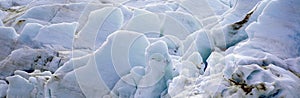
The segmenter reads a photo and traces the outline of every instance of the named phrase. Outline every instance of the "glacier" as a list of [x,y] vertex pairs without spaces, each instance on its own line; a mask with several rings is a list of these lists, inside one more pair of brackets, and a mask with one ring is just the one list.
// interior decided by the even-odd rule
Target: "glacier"
[[0,0],[0,98],[183,98],[187,97],[194,98],[253,98],[257,97],[261,98],[270,97],[296,98],[300,97],[300,29],[300,1],[296,0]]

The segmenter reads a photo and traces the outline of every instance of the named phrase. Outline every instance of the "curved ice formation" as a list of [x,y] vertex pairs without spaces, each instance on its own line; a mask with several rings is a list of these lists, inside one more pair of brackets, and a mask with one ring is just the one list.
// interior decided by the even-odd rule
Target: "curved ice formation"
[[300,6],[300,2],[296,0],[4,0],[0,1],[0,97],[15,98],[116,98],[161,98],[175,98],[190,97],[194,98],[221,97],[241,97],[245,98],[262,97],[276,97],[299,98],[300,86],[300,29]]
[[78,34],[79,37],[76,39],[75,40],[74,44],[75,48],[85,48],[95,50],[101,46],[106,39],[108,35],[109,35],[120,28],[122,24],[123,20],[123,18],[121,10],[119,8],[111,7],[107,7],[94,11],[92,11],[90,15],[86,24],[85,25]]

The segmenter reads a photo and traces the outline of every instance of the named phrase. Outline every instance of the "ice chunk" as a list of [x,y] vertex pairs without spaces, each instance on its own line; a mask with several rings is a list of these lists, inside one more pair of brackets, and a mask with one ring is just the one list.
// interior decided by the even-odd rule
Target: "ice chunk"
[[8,41],[12,39],[16,39],[19,35],[17,34],[13,28],[9,27],[0,27],[1,31],[0,33],[1,35],[1,39],[5,40],[9,40]]
[[168,47],[168,51],[170,55],[181,56],[183,55],[184,51],[184,47],[182,41],[176,37],[171,35],[166,35],[162,37],[161,36],[161,40],[165,41]]
[[133,17],[124,28],[124,29],[138,32],[143,33],[148,33],[152,32],[156,33],[160,33],[160,29],[161,21],[158,15],[153,13],[147,13],[149,14],[144,14],[138,15]]
[[48,97],[67,97],[78,98],[82,98],[86,96],[82,93],[82,92],[80,87],[77,81],[76,75],[75,75],[74,71],[70,71],[72,72],[61,74],[63,73],[58,73],[51,76],[51,77],[48,81],[46,85],[45,92],[45,96]]
[[37,22],[43,24],[48,23],[53,24],[51,23],[72,22],[77,22],[79,19],[79,17],[84,8],[86,4],[82,3],[78,3],[76,4],[70,4],[58,5],[60,4],[49,5],[37,6],[30,9],[24,14],[16,19],[13,25],[17,32],[20,32],[25,25],[26,23],[30,23],[34,22],[35,23]]
[[212,52],[208,59],[207,60],[208,65],[207,66],[205,71],[205,75],[209,75],[221,73],[224,69],[224,65],[226,61],[224,59],[224,54],[223,54],[216,52]]
[[205,74],[204,73],[206,67],[203,61],[201,60],[203,60],[200,54],[198,53],[200,52],[194,52],[187,60],[191,62],[193,64],[195,64],[193,65],[197,68],[189,69],[190,70],[200,69],[198,70],[200,71],[195,73]]
[[[111,56],[112,64],[113,64],[116,71],[119,76],[122,76],[128,73],[132,67],[137,66],[145,66],[146,64],[146,59],[145,54],[146,48],[149,44],[149,42],[147,40],[144,35],[136,33],[137,32],[120,31],[115,32],[116,36],[112,37]],[[119,44],[122,43],[122,45]]]
[[[113,88],[117,82],[122,76],[127,75],[130,71],[132,67],[137,66],[146,66],[145,59],[146,59],[145,54],[145,50],[149,43],[144,35],[136,32],[128,31],[117,31],[110,35],[105,43],[101,47],[91,54],[92,58],[88,61],[89,63],[75,70],[76,75],[80,86],[82,90],[86,96],[97,96],[95,95],[103,96],[107,95]],[[86,81],[98,81],[97,85]],[[91,78],[86,76],[91,75],[97,76],[97,78]],[[127,79],[121,81],[127,82]],[[124,50],[118,50],[122,48]],[[90,90],[94,89],[95,91]]]
[[188,32],[192,33],[200,29],[201,29],[201,25],[197,19],[193,16],[189,14],[178,12],[167,12],[165,13],[173,18],[185,27]]
[[63,66],[56,70],[52,77],[51,77],[47,83],[45,90],[45,96],[52,97],[59,97],[63,96],[64,97],[68,97],[81,98],[85,96],[80,87],[78,83],[79,83],[76,76],[76,71],[73,70],[81,67],[87,65],[87,64],[90,58],[91,60],[91,55],[87,55],[85,56],[79,57],[75,57],[70,60],[63,65]]
[[101,46],[108,36],[108,35],[121,28],[121,26],[123,22],[123,16],[121,11],[119,8],[111,7],[106,7],[92,12],[89,17],[88,21],[81,31],[79,32],[78,37],[79,38],[75,39],[74,48],[86,48],[90,49],[95,50]]
[[141,66],[136,66],[131,69],[130,73],[124,76],[118,81],[114,87],[111,92],[111,96],[118,97],[130,98],[134,97],[134,95],[136,91],[136,89],[140,80],[145,74],[144,68]]
[[131,9],[126,6],[119,6],[119,7],[121,10],[124,18],[123,25],[127,24],[128,21],[133,17],[133,13],[132,9]]
[[197,37],[198,33],[196,32],[193,33],[186,37],[186,39],[182,41],[184,46],[184,52],[182,53],[184,53],[182,57],[183,60],[186,60],[193,52],[197,51],[196,42],[195,41]]
[[190,15],[182,13],[176,12],[168,12],[164,17],[163,23],[161,29],[162,34],[167,35],[172,35],[177,37],[182,40],[184,39],[190,34],[199,29],[200,29],[200,25],[197,20]]
[[31,93],[34,87],[33,84],[29,83],[29,81],[22,77],[18,75],[14,75],[16,76],[7,77],[6,79],[7,79],[9,83],[7,93],[7,97],[11,98],[24,97],[29,98],[31,97]]
[[39,47],[38,44],[33,41],[36,36],[39,32],[40,30],[43,26],[43,25],[36,23],[30,23],[26,24],[24,28],[21,32],[20,36],[17,41],[18,42],[22,44],[29,45],[27,46],[34,47]]
[[138,87],[134,96],[135,97],[141,97],[145,96],[154,97],[160,97],[164,95],[163,91],[167,90],[167,82],[168,80],[173,78],[172,67],[171,60],[170,62],[170,57],[168,54],[167,46],[165,42],[161,41],[159,41],[152,43],[147,49],[146,58],[147,56],[147,63],[146,72],[138,84]]
[[45,97],[44,94],[45,96],[44,89],[45,91],[44,87],[45,89],[45,84],[50,77],[52,75],[50,71],[41,72],[40,70],[35,70],[34,72],[30,73],[28,73],[24,71],[23,71],[18,70],[14,72],[15,74],[15,76],[22,76],[20,77],[24,78],[29,81],[29,83],[33,85],[34,88],[32,90],[30,94],[31,97],[41,98]]
[[207,25],[212,23],[213,22],[217,22],[218,20],[219,19],[215,17],[216,15],[216,14],[209,4],[210,3],[206,0],[184,0],[180,1],[181,5],[184,10],[186,10],[186,12],[190,13],[194,16],[198,18],[203,27],[204,26],[208,26]]
[[[105,84],[109,81],[103,79],[103,78],[107,79],[107,77],[102,77],[99,72],[98,69],[99,69],[96,62],[94,57],[90,59],[89,60],[88,62],[85,66],[75,69],[75,73],[77,80],[78,83],[82,91],[86,97],[93,98],[97,96],[99,96],[103,97],[103,96],[108,94],[110,90],[111,85],[109,85]],[[114,83],[118,80],[111,80],[108,82]],[[108,69],[106,68],[101,68],[106,70]],[[93,77],[88,77],[90,76],[95,76]],[[110,77],[112,77],[111,75]],[[113,85],[114,87],[114,84]]]
[[[1,68],[0,66],[1,75],[0,73],[0,78],[3,79],[8,76],[12,75],[15,70],[22,70],[30,72],[31,71],[35,69],[46,70],[51,70],[53,73],[60,64],[60,62],[53,61],[56,55],[56,53],[55,52],[51,52],[44,49],[35,49],[25,48],[21,48],[16,50],[15,50],[5,59],[0,62]],[[53,62],[53,64],[50,64],[50,62]]]
[[178,56],[182,56],[184,52],[184,46],[181,40],[174,36],[170,35],[165,35],[165,36],[158,38],[149,38],[147,39],[151,42],[149,43],[153,43],[157,41],[161,41],[160,40],[165,42],[166,43],[168,47],[168,51],[170,55]]
[[109,4],[107,4],[97,3],[91,2],[86,5],[85,6],[79,18],[78,22],[79,26],[78,25],[77,32],[78,32],[82,29],[87,22],[90,14],[91,14],[91,12],[96,10],[101,9],[105,7],[110,7],[113,5]]
[[0,52],[0,61],[4,59],[9,55],[12,50],[13,52],[15,42],[18,36],[18,35],[13,28],[9,27],[0,27],[0,45],[1,43]]
[[7,81],[1,80],[0,81],[0,97],[4,97],[8,95],[5,94],[7,93],[8,85],[6,82]]
[[180,93],[184,91],[194,84],[199,75],[204,73],[205,65],[202,61],[201,54],[200,56],[199,52],[193,52],[189,57],[187,60],[182,61],[179,63],[177,63],[174,65],[177,70],[179,73],[179,75],[173,78],[173,79],[170,83],[168,87],[168,94],[172,97],[179,97],[176,95],[180,95]]
[[183,13],[177,12],[167,12],[165,18],[164,23],[162,25],[162,33],[165,35],[172,35],[177,37],[182,40],[184,39],[190,34],[201,28],[201,26],[197,19],[195,18],[191,15]]
[[[40,29],[39,32],[33,40],[42,43],[44,45],[49,44],[50,46],[51,44],[54,49],[57,48],[54,46],[60,46],[67,49],[71,49],[72,48],[73,40],[75,33],[77,25],[77,23],[62,23],[58,24],[54,24],[49,26],[46,26]],[[56,50],[60,50],[59,48]]]
[[[149,44],[149,43],[145,36],[140,36],[136,38],[135,41],[134,40],[128,50],[129,54],[128,52],[129,59],[128,57],[129,63],[132,67],[137,66],[146,65],[146,61],[145,54],[146,48]],[[116,50],[113,51],[118,51],[118,48],[117,47],[114,47]],[[114,59],[119,62],[118,60],[119,58]],[[123,54],[124,53],[121,53],[117,55]],[[121,38],[123,37],[118,37]],[[125,39],[124,37],[123,39]],[[125,54],[125,51],[124,52]]]

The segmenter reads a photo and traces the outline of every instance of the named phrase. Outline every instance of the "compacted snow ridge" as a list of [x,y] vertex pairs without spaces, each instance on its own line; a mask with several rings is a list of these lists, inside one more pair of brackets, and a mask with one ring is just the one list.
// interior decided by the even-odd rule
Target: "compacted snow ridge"
[[0,98],[224,98],[300,98],[300,0],[294,0],[0,0]]

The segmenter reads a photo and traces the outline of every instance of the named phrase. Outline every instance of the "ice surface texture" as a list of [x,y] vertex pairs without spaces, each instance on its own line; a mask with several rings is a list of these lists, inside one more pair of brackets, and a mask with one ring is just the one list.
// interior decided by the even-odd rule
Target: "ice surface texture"
[[119,98],[174,98],[194,97],[198,98],[225,97],[242,98],[265,97],[279,97],[296,98],[300,97],[300,29],[300,2],[296,0],[0,0],[0,98]]

